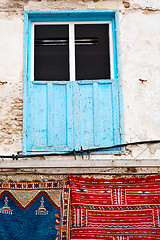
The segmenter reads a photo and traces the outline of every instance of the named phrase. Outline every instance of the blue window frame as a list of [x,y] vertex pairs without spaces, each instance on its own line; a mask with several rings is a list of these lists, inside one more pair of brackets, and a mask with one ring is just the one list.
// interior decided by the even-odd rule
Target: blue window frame
[[[67,11],[61,12],[43,11],[37,12],[29,11],[24,13],[24,98],[23,121],[24,126],[23,137],[23,154],[29,154],[35,152],[47,152],[60,153],[74,150],[79,150],[82,145],[83,149],[117,145],[123,143],[123,118],[122,105],[121,82],[119,58],[118,16],[117,10],[102,10],[100,11]],[[123,151],[121,148],[116,148],[102,153],[119,154]]]

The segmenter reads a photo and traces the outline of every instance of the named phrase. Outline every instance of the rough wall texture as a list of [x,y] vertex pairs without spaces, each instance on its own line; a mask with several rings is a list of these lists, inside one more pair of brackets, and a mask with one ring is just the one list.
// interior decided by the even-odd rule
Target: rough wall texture
[[[160,139],[159,128],[160,130],[160,103],[159,99],[160,87],[159,75],[160,77],[160,44],[158,40],[160,37],[160,30],[159,26],[160,18],[160,2],[156,0],[87,0],[67,0],[63,1],[57,0],[1,0],[0,5],[0,31],[1,35],[0,46],[0,111],[0,154],[15,154],[22,151],[22,119],[23,97],[22,91],[23,75],[23,14],[25,10],[72,10],[77,9],[81,10],[88,9],[119,9],[120,27],[121,56],[122,66],[123,103],[125,134],[125,142]],[[140,158],[152,159],[159,158],[160,148],[160,144],[150,145],[145,151],[146,145],[127,147],[124,155],[120,156],[104,156],[107,158]],[[102,155],[97,158],[105,158]],[[96,157],[92,156],[93,160]]]

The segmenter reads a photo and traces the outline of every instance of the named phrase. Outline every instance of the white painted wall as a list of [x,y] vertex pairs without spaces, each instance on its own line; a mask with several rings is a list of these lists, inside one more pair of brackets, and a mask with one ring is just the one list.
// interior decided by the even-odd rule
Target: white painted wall
[[[160,29],[159,25],[160,21],[160,2],[156,0],[99,0],[82,0],[72,0],[58,1],[44,0],[40,1],[36,0],[11,0],[1,0],[0,5],[0,97],[0,154],[15,154],[19,151],[22,151],[22,115],[23,97],[22,93],[23,71],[23,16],[24,10],[72,10],[77,9],[81,10],[86,9],[118,9],[119,11],[122,72],[123,98],[124,103],[123,108],[124,114],[125,136],[125,142],[160,139],[160,100],[159,96],[160,92]],[[91,156],[91,159],[135,159],[133,158],[144,159],[159,159],[160,149],[160,144],[150,145],[145,151],[146,145],[141,145],[126,148],[126,152],[121,156]],[[139,79],[146,80],[144,83]],[[56,157],[51,159],[61,159]]]

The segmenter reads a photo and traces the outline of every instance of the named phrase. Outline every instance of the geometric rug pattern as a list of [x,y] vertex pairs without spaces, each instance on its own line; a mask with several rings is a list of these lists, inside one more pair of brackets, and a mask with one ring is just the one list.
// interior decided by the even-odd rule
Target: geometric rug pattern
[[69,179],[71,191],[71,227],[70,232],[72,240],[79,239],[86,239],[91,240],[95,239],[110,240],[160,240],[160,175],[143,178],[131,178],[105,179],[85,178],[81,176],[77,176],[69,175]]
[[0,240],[6,240],[10,239],[15,240],[20,240],[24,239],[29,240],[51,239],[58,240],[65,240],[69,239],[69,213],[70,195],[69,186],[67,181],[51,181],[47,182],[20,182],[16,183],[10,182],[4,182],[0,183]]

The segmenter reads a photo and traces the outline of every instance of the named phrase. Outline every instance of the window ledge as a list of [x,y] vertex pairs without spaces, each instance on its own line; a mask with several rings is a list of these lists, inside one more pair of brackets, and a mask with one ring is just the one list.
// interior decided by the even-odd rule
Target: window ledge
[[88,160],[84,159],[78,160],[72,160],[68,158],[64,159],[60,159],[54,160],[52,158],[44,160],[34,159],[29,159],[25,158],[27,159],[11,160],[1,160],[0,163],[0,169],[26,169],[33,168],[37,169],[60,168],[64,169],[67,168],[108,168],[113,167],[117,168],[130,167],[160,167],[160,163],[159,159],[111,159],[107,159],[99,160],[101,159]]

